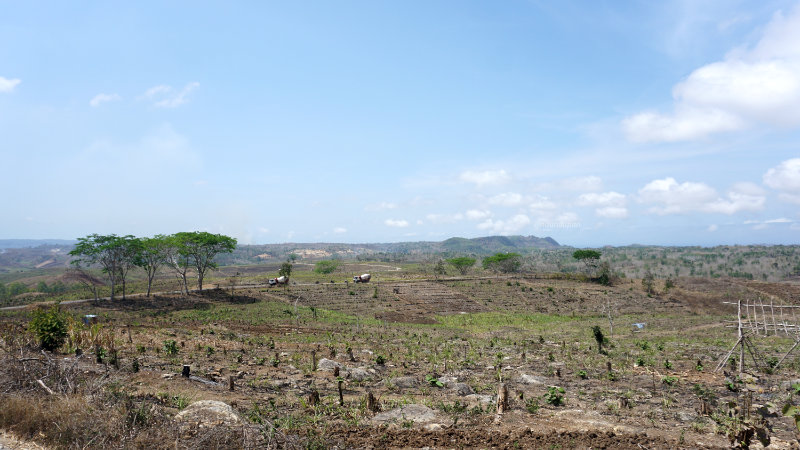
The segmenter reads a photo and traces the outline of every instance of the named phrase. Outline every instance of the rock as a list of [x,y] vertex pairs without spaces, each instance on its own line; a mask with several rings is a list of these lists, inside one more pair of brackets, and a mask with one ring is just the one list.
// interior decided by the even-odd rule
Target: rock
[[482,406],[489,405],[494,403],[494,397],[490,395],[472,394],[464,396],[465,400],[470,401],[468,402],[476,403]]
[[439,431],[443,429],[444,428],[441,424],[437,423],[431,423],[426,425],[422,428],[428,431]]
[[678,411],[676,414],[676,419],[682,422],[693,422],[697,417],[696,415],[685,411]]
[[473,390],[468,384],[464,383],[455,383],[452,388],[459,396],[467,396],[475,393]]
[[244,371],[238,371],[236,374],[236,378],[238,379],[242,379],[244,377],[245,373]]
[[458,379],[455,377],[441,376],[443,377],[439,377],[437,381],[439,381],[444,387],[451,388],[457,383]]
[[332,371],[337,367],[341,369],[345,368],[342,364],[325,358],[321,358],[317,364],[317,370]]
[[371,373],[368,369],[364,368],[354,368],[347,372],[346,378],[356,381],[362,381],[370,379],[373,377],[373,373]]
[[792,379],[794,380],[785,381],[781,384],[785,391],[793,391],[792,385],[799,384],[800,384],[800,379]]
[[161,378],[166,379],[173,379],[176,375],[173,373],[165,373],[161,375]]
[[223,402],[212,400],[202,400],[191,404],[175,416],[176,421],[192,425],[198,425],[202,427],[213,427],[221,425],[236,425],[242,422],[241,419],[231,406]]
[[539,384],[545,384],[546,380],[542,377],[535,376],[526,374],[521,374],[518,381],[522,384],[532,385]]
[[407,389],[410,388],[414,388],[419,386],[419,382],[416,377],[408,376],[403,377],[398,377],[391,380],[391,384],[399,388]]
[[373,417],[372,421],[376,423],[394,423],[401,424],[409,422],[426,425],[426,424],[437,425],[441,428],[443,423],[448,423],[449,419],[441,417],[433,410],[425,406],[416,404],[408,404],[408,405],[378,414]]

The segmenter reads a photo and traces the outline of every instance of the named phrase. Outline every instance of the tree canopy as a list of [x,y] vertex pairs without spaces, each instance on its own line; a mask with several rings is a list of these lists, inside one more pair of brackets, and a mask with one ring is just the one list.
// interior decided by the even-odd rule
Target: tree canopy
[[78,242],[73,250],[69,254],[75,257],[71,263],[78,267],[95,265],[99,265],[111,284],[111,299],[114,300],[116,283],[123,282],[123,299],[125,295],[125,281],[128,270],[139,263],[138,254],[140,246],[140,241],[132,235],[118,236],[114,234],[108,235],[93,234],[82,238],[78,238]]
[[218,268],[213,258],[218,254],[224,252],[232,252],[236,247],[237,242],[235,238],[219,234],[215,234],[204,232],[195,231],[193,232],[179,232],[174,235],[181,247],[179,251],[184,255],[188,256],[189,262],[196,271],[198,283],[198,289],[202,290],[203,280],[208,270]]
[[601,255],[599,251],[587,249],[580,250],[576,250],[573,254],[573,258],[584,263],[587,272],[591,277],[591,273],[596,269],[600,259]]
[[447,259],[447,263],[457,269],[461,275],[466,275],[470,269],[474,266],[476,262],[476,258],[466,257],[457,257],[453,258]]
[[293,265],[289,262],[283,262],[278,272],[279,276],[284,276],[288,279],[290,276],[292,271]]
[[482,262],[483,268],[497,272],[508,273],[517,272],[521,266],[521,255],[517,253],[498,253],[492,256],[485,257]]
[[321,274],[329,274],[335,272],[340,265],[340,261],[332,260],[320,260],[315,265],[314,272]]

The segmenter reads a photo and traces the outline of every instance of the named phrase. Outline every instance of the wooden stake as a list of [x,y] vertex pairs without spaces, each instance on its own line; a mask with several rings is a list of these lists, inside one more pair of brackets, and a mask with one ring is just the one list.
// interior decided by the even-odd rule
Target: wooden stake
[[233,375],[229,375],[228,379],[229,389],[230,391],[234,391],[234,377]]
[[338,381],[338,386],[339,402],[340,406],[344,406],[343,395],[343,381],[341,380]]
[[183,377],[188,378],[189,378],[190,374],[190,366],[188,365],[183,365],[182,374]]

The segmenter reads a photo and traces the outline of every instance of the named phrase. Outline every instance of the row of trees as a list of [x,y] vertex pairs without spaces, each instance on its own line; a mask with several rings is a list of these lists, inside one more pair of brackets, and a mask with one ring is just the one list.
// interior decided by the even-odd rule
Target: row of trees
[[141,268],[147,273],[147,296],[150,296],[152,284],[156,274],[161,267],[170,267],[182,282],[182,290],[188,293],[187,273],[193,269],[197,275],[198,289],[202,290],[203,281],[208,271],[218,267],[214,260],[216,254],[234,251],[237,243],[236,239],[224,235],[195,231],[141,238],[130,235],[123,236],[94,234],[78,239],[78,243],[70,253],[73,258],[71,262],[77,269],[82,270],[91,267],[100,267],[111,287],[111,300],[115,297],[116,287],[121,284],[123,300],[125,296],[127,275],[132,268]]

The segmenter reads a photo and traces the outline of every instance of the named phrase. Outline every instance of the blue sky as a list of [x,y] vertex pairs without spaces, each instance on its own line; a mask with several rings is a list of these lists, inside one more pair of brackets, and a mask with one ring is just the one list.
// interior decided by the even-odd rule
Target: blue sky
[[322,2],[130,2],[126,4],[0,2],[0,189],[3,193],[1,238],[74,238],[96,232],[141,235],[201,229],[233,235],[243,243],[304,242],[386,242],[506,234],[549,236],[573,246],[623,245],[796,244],[800,235],[800,4],[795,1],[468,2],[464,1]]

